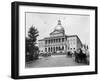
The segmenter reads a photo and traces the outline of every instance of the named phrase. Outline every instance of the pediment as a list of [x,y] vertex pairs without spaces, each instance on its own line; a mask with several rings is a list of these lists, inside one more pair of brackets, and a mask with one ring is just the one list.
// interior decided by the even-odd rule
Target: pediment
[[59,34],[63,32],[60,31],[53,31],[53,32],[49,34]]
[[59,31],[55,31],[53,32],[54,34],[61,33]]

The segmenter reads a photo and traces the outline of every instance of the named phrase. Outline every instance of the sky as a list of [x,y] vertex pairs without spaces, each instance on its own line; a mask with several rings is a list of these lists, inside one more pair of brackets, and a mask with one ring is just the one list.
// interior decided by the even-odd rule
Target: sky
[[78,36],[82,42],[84,44],[85,44],[89,45],[90,39],[90,16],[88,15],[84,15],[80,14],[82,15],[76,14],[60,14],[44,13],[38,13],[30,12],[26,12],[25,14],[26,18],[25,22],[27,23],[25,25],[26,29],[26,36],[27,36],[29,29],[31,26],[35,26],[39,32],[39,35],[37,39],[39,40],[44,38],[45,37],[49,37],[49,34],[54,30],[56,25],[57,25],[59,18],[61,21],[62,25],[65,30],[65,34],[68,35],[78,35]]

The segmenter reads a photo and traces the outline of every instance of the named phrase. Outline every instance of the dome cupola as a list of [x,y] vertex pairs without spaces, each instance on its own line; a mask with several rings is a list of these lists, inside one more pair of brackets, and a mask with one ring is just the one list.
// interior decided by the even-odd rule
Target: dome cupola
[[54,31],[50,33],[51,38],[52,37],[57,36],[64,36],[65,34],[64,28],[63,27],[61,23],[61,20],[58,20],[58,22],[56,26],[55,27]]
[[64,31],[64,29],[61,23],[61,20],[58,20],[58,23],[56,27],[55,26],[55,30],[62,31]]

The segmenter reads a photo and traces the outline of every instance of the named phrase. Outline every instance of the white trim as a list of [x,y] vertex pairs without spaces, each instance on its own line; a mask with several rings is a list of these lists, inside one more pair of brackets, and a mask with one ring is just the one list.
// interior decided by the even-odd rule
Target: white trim
[[[19,73],[20,77],[22,75],[34,75],[43,74],[47,74],[62,73],[82,72],[95,71],[95,46],[94,41],[95,43],[95,35],[94,37],[95,30],[94,32],[95,28],[95,22],[94,24],[95,20],[95,14],[94,10],[87,10],[83,9],[85,10],[78,9],[60,8],[44,7],[28,6],[20,6],[19,9],[20,10],[19,13],[19,40],[20,38],[19,43]],[[90,44],[90,65],[88,66],[82,66],[70,67],[72,66],[66,67],[57,67],[49,68],[51,67],[47,68],[32,68],[26,69],[25,66],[25,12],[43,12],[47,13],[45,12],[54,13],[60,13],[58,12],[62,13],[71,14],[69,13],[74,14],[84,14],[88,15],[86,14],[90,15],[90,41],[91,39]]]

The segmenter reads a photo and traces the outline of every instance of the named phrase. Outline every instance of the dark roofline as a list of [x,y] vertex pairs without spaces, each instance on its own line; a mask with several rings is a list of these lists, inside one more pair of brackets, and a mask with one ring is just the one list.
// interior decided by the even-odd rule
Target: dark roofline
[[54,38],[64,37],[66,36],[56,36],[54,37],[46,37],[43,39],[47,39]]
[[67,37],[79,37],[76,35],[67,35]]
[[58,30],[55,30],[49,34],[51,35],[56,31],[57,31],[59,32],[55,34],[64,33],[62,31]]
[[43,41],[45,39],[39,39],[41,40],[37,40],[39,41]]

